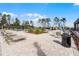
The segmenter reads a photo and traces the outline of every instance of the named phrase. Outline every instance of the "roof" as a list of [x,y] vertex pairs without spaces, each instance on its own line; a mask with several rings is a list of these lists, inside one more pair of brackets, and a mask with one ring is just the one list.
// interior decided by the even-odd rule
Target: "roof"
[[75,24],[79,23],[79,18],[73,23]]

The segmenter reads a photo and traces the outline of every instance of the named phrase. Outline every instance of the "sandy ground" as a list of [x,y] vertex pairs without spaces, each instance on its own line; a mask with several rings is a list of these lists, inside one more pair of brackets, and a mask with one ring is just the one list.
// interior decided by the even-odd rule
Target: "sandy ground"
[[74,44],[73,40],[72,38],[72,42],[71,46],[72,44],[71,48],[67,48],[62,46],[61,43],[61,37],[56,38],[58,37],[55,35],[55,32],[57,31],[49,31],[48,33],[38,34],[39,35],[24,32],[22,31],[10,31],[18,35],[23,36],[27,39],[21,41],[15,42],[10,42],[10,45],[8,45],[5,41],[5,40],[1,35],[0,33],[0,40],[1,44],[0,42],[1,47],[0,48],[3,50],[0,50],[1,51],[1,55],[6,56],[68,56],[79,55],[79,53],[76,48]]

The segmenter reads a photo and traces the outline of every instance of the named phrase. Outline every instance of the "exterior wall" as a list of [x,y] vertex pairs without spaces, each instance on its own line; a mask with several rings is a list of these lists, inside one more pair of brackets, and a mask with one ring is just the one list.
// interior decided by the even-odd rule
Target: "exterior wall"
[[77,29],[79,32],[79,23]]
[[79,31],[79,17],[74,23],[74,29],[78,31]]
[[74,22],[74,30],[76,30],[76,24]]
[[78,31],[79,31],[79,22],[78,24],[74,24],[74,29]]

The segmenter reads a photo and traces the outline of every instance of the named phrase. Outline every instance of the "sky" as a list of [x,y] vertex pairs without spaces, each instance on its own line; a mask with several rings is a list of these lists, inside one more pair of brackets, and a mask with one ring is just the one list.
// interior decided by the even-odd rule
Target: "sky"
[[[61,18],[65,17],[67,21],[66,24],[66,26],[73,27],[73,23],[79,16],[79,3],[0,3],[0,13],[5,14],[9,14],[13,17],[12,18],[18,17],[21,22],[24,21],[28,20],[32,20],[36,23],[35,21],[36,21],[40,18],[42,18],[47,17],[52,19],[53,21],[54,17],[57,17],[61,19]],[[34,24],[36,25],[38,24]]]

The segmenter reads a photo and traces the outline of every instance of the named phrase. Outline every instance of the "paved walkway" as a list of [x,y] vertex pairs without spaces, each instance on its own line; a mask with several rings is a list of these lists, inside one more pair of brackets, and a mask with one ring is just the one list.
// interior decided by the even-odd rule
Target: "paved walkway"
[[70,48],[63,47],[61,44],[61,37],[58,38],[54,35],[52,34],[55,34],[54,31],[50,31],[49,33],[40,34],[38,35],[22,32],[24,31],[17,31],[19,32],[13,31],[14,33],[18,33],[17,34],[22,36],[22,35],[26,37],[26,40],[21,41],[17,42],[11,42],[11,44],[9,45],[5,42],[4,38],[0,35],[1,46],[2,50],[0,51],[2,51],[2,55],[5,56],[68,56],[79,55],[79,53],[76,48],[74,44],[73,39],[72,40],[72,47]]

